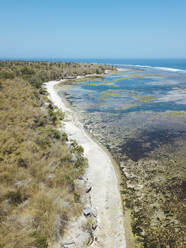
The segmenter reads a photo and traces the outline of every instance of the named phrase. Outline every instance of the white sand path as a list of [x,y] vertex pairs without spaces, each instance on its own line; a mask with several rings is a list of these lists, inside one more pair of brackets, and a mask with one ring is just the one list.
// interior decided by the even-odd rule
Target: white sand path
[[67,134],[70,139],[75,139],[84,149],[84,154],[88,161],[89,165],[85,172],[85,175],[91,183],[92,189],[90,192],[91,198],[92,208],[96,209],[97,215],[98,225],[94,233],[95,240],[91,246],[95,248],[126,248],[125,234],[124,230],[123,215],[121,199],[118,186],[118,180],[111,160],[109,156],[85,131],[81,123],[78,121],[77,114],[66,105],[64,100],[57,94],[55,87],[60,81],[52,81],[45,84],[47,90],[49,94],[49,98],[53,103],[56,106],[64,112],[65,112],[65,119],[64,130]]

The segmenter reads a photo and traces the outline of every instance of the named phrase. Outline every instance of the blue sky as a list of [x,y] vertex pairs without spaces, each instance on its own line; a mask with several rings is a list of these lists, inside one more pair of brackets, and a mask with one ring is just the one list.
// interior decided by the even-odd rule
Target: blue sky
[[186,0],[99,0],[4,0],[0,0],[0,57],[27,58],[66,58],[186,58]]

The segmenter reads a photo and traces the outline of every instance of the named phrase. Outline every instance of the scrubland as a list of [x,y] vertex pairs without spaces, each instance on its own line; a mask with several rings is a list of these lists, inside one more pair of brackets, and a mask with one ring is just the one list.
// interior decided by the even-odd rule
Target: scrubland
[[69,220],[75,215],[79,215],[82,210],[82,204],[80,200],[80,194],[76,188],[75,180],[83,175],[84,169],[87,161],[83,156],[83,150],[75,141],[69,140],[66,134],[59,131],[59,127],[62,125],[64,114],[54,107],[47,97],[47,94],[42,87],[43,82],[80,75],[84,75],[94,73],[98,74],[102,73],[107,69],[112,69],[108,66],[70,63],[28,62],[20,61],[0,61],[0,248],[27,248],[32,247],[43,248],[52,247],[53,243],[59,241],[65,231],[65,227]]

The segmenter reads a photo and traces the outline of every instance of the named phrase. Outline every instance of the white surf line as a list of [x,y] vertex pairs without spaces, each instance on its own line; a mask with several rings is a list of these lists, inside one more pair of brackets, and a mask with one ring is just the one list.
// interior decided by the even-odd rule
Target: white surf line
[[82,125],[78,120],[76,113],[65,105],[63,99],[59,96],[54,88],[60,81],[52,81],[45,84],[47,90],[49,94],[49,98],[53,103],[55,105],[65,113],[66,119],[64,126],[64,130],[67,134],[70,139],[75,139],[84,149],[84,154],[88,161],[89,165],[85,173],[89,181],[92,185],[91,196],[91,200],[93,209],[96,209],[97,215],[98,225],[94,233],[95,240],[91,246],[95,248],[126,248],[125,231],[124,233],[123,213],[121,199],[118,186],[118,180],[111,160],[107,153],[95,142],[91,138],[85,131]]

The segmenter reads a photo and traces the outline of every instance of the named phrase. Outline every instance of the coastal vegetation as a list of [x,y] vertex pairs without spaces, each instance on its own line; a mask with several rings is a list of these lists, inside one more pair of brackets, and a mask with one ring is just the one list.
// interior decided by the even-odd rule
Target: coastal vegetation
[[83,156],[83,149],[74,141],[68,139],[67,135],[59,130],[65,114],[58,110],[47,97],[46,91],[42,86],[45,81],[67,78],[78,75],[84,75],[92,73],[102,74],[106,69],[112,69],[112,67],[100,65],[69,63],[34,62],[14,61],[0,61],[0,159],[0,248],[23,248],[28,247],[44,248],[51,247],[53,243],[58,242],[65,231],[66,226],[71,218],[78,215],[82,212],[81,194],[76,187],[76,179],[83,175],[85,165],[87,164],[87,160]]

